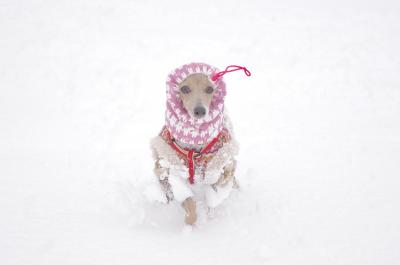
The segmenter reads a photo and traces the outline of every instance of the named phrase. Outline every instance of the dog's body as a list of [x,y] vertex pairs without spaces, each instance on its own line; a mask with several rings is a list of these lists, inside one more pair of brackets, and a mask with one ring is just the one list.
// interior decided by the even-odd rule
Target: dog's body
[[209,207],[216,207],[229,193],[230,189],[238,186],[234,175],[236,164],[234,157],[238,150],[237,144],[233,138],[230,130],[231,139],[213,155],[205,170],[196,166],[194,175],[195,183],[191,185],[188,181],[188,168],[183,162],[175,150],[165,141],[161,135],[153,138],[151,144],[155,161],[155,167],[154,171],[166,195],[168,202],[174,200],[182,203],[187,213],[186,223],[192,224],[196,221],[195,204],[191,201],[204,200]]
[[225,84],[222,80],[212,81],[211,77],[217,70],[209,65],[192,63],[177,69],[170,75],[167,81],[167,102],[166,123],[159,135],[152,140],[151,145],[155,161],[155,173],[167,198],[168,202],[174,200],[181,203],[186,212],[185,222],[191,225],[195,223],[197,218],[196,211],[196,201],[201,200],[205,201],[207,206],[213,208],[220,204],[229,194],[233,187],[238,187],[234,176],[236,165],[235,155],[238,151],[238,146],[233,137],[232,125],[224,110],[223,101],[225,94]]

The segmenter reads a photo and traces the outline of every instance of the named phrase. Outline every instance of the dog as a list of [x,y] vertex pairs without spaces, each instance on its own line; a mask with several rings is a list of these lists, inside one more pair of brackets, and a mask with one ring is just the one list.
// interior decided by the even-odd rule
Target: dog
[[224,74],[241,69],[250,77],[250,73],[245,67],[237,66],[229,66],[222,72],[212,66],[204,63],[190,63],[177,68],[169,74],[166,83],[167,91],[167,100],[165,118],[165,124],[158,136],[152,139],[151,146],[155,165],[154,172],[165,196],[167,202],[176,201],[181,204],[185,212],[184,222],[188,225],[194,225],[197,219],[196,202],[201,200],[206,202],[207,207],[214,208],[229,196],[232,189],[239,187],[235,177],[236,161],[235,157],[238,152],[238,145],[234,137],[231,122],[224,110],[224,100],[226,93],[226,85],[222,78]]

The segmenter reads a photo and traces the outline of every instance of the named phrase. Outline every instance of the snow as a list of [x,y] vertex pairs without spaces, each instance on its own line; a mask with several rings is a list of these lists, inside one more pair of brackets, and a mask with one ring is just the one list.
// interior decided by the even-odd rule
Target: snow
[[209,186],[205,188],[205,198],[208,206],[213,208],[217,208],[220,205],[228,198],[232,191],[233,186],[233,182],[231,181],[220,187],[216,188],[215,189]]
[[[204,0],[198,3],[179,0],[163,1],[50,1],[2,0],[0,7],[0,265],[37,264],[203,264],[400,264],[400,220],[399,207],[400,159],[400,5],[398,1],[227,1]],[[244,65],[253,72],[250,78],[238,72],[226,76],[228,93],[226,102],[241,149],[238,159],[238,177],[242,191],[234,193],[207,217],[201,212],[199,224],[190,232],[183,224],[183,210],[176,204],[166,205],[148,200],[154,193],[153,163],[148,141],[160,131],[164,118],[166,76],[174,67],[193,61],[202,61],[222,68],[230,64]]]

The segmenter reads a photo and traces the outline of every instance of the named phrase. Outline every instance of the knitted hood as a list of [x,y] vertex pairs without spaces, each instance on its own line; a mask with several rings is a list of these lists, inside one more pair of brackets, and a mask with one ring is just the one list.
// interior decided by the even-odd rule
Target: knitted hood
[[[224,98],[226,94],[226,85],[222,78],[212,78],[220,71],[216,68],[204,63],[190,63],[177,68],[171,72],[168,76],[166,84],[167,103],[166,106],[165,125],[171,133],[172,137],[183,143],[191,145],[202,145],[206,144],[216,137],[223,127]],[[184,81],[190,74],[201,73],[207,75],[212,83],[214,84],[215,91],[211,102],[208,114],[202,118],[192,118],[184,107],[179,95],[179,84]]]

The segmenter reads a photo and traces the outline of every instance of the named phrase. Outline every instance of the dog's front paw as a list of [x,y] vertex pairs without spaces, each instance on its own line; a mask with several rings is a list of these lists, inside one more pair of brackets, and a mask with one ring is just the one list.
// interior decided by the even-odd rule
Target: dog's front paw
[[185,223],[189,225],[193,225],[196,221],[197,219],[196,206],[196,202],[190,197],[189,196],[182,204],[182,205],[185,210]]
[[194,225],[197,220],[197,214],[195,213],[186,213],[185,218],[185,223],[189,225]]

